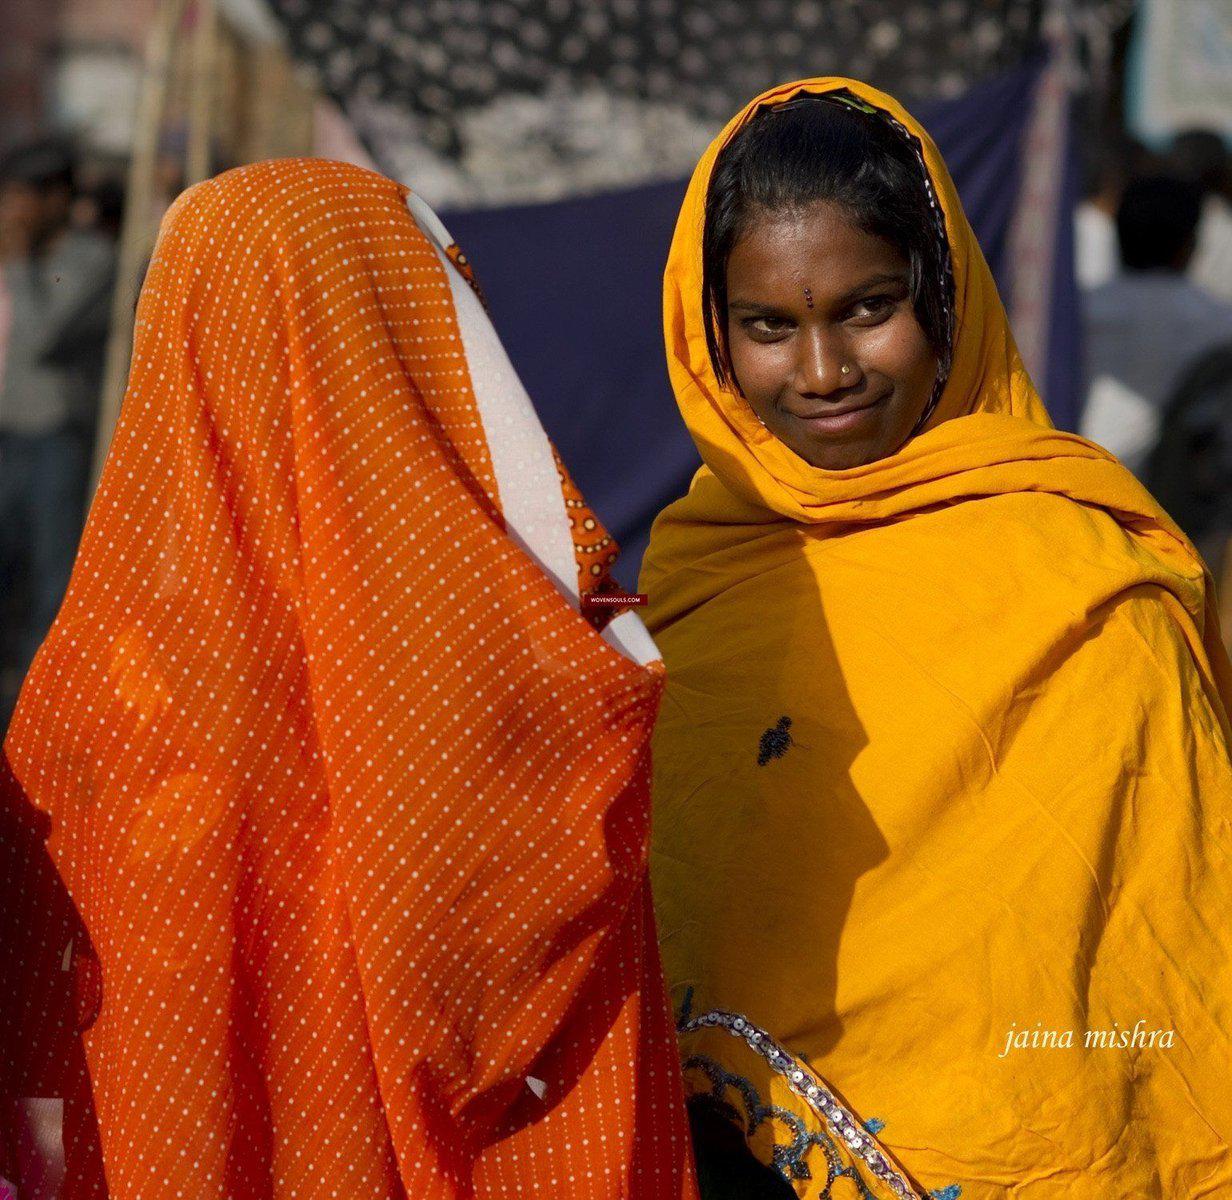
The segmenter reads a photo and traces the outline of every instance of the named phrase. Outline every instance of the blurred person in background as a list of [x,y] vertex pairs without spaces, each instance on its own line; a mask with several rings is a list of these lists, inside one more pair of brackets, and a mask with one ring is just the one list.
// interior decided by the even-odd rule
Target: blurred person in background
[[74,160],[70,148],[58,140],[46,139],[13,148],[0,162],[0,276],[3,282],[3,361],[0,367],[0,601],[5,611],[0,688],[0,729],[4,729],[23,675],[56,613],[67,583],[82,525],[115,266],[113,241],[95,231],[75,227],[70,219],[74,197]]
[[1232,302],[1232,165],[1226,144],[1220,135],[1211,130],[1193,129],[1180,133],[1173,141],[1168,158],[1170,170],[1200,187],[1203,195],[1201,215],[1196,236],[1196,247],[1188,268],[1188,274],[1192,281],[1222,299]]
[[1154,155],[1133,137],[1109,135],[1099,139],[1090,160],[1086,194],[1075,210],[1075,249],[1077,278],[1081,289],[1096,288],[1110,279],[1119,271],[1119,255],[1116,230],[1116,212],[1128,179],[1153,171]]
[[[1188,366],[1165,407],[1160,436],[1145,468],[1144,478],[1149,488],[1192,539],[1220,583],[1220,610],[1225,642],[1232,649],[1232,435],[1232,341],[1226,340]],[[1174,138],[1168,157],[1170,168],[1202,189],[1203,197],[1195,250],[1187,271],[1190,281],[1222,300],[1232,302],[1232,157],[1222,136],[1210,129],[1190,129]]]
[[118,243],[122,226],[126,188],[122,177],[102,174],[78,189],[72,209],[71,221],[76,228],[92,230]]
[[1183,378],[1164,413],[1160,438],[1147,463],[1143,477],[1149,489],[1195,544],[1218,583],[1219,616],[1225,645],[1232,653],[1232,344],[1226,343],[1198,360]]
[[1118,206],[1116,222],[1122,269],[1116,276],[1086,294],[1084,305],[1088,390],[1081,426],[1082,434],[1113,452],[1134,474],[1144,475],[1147,460],[1159,441],[1163,415],[1182,379],[1198,360],[1224,343],[1232,342],[1232,307],[1193,281],[1187,274],[1202,211],[1202,192],[1193,182],[1161,173],[1129,182]]

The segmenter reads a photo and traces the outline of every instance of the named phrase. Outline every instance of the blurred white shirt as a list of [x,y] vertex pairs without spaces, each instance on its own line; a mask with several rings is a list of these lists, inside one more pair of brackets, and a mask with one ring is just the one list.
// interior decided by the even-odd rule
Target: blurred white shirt
[[1222,299],[1232,302],[1232,207],[1220,196],[1208,195],[1203,203],[1202,214],[1197,232],[1197,244],[1187,274],[1192,281]]
[[1080,427],[1081,434],[1113,452],[1129,468],[1140,475],[1158,438],[1163,410],[1186,372],[1205,353],[1232,341],[1232,306],[1182,275],[1167,271],[1124,271],[1083,295],[1088,393]]
[[1099,286],[1113,277],[1119,271],[1119,251],[1115,221],[1107,212],[1089,200],[1084,200],[1075,208],[1075,246],[1076,276],[1079,287],[1085,290]]

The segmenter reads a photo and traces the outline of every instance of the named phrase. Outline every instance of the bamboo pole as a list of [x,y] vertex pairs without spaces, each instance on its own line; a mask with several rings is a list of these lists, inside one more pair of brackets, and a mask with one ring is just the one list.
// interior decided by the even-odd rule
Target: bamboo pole
[[211,138],[213,123],[214,89],[216,68],[217,10],[215,0],[196,0],[194,7],[195,23],[193,34],[191,92],[189,101],[188,137],[186,167],[186,184],[190,185],[206,178],[211,172]]
[[125,209],[119,245],[116,283],[113,299],[90,491],[92,497],[113,435],[127,380],[130,359],[136,301],[143,272],[152,243],[151,204],[160,130],[167,97],[172,56],[187,0],[160,0],[147,41],[142,85],[127,183]]

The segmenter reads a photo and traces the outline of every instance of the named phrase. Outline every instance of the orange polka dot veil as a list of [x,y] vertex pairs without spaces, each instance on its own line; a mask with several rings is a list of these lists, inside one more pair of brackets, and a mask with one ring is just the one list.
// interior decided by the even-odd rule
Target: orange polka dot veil
[[300,1197],[682,1197],[693,1190],[670,1020],[659,972],[646,877],[648,739],[663,680],[653,645],[631,612],[598,630],[579,614],[579,586],[611,586],[591,561],[603,531],[570,529],[572,490],[476,297],[442,247],[449,241],[428,209],[393,182],[344,164],[293,159],[243,168],[191,189],[167,214],[139,306],[129,391],[63,609],[28,678],[7,743],[10,910],[28,914],[9,930],[27,986],[8,1032],[7,1088],[16,1095],[65,1094],[66,1197]]

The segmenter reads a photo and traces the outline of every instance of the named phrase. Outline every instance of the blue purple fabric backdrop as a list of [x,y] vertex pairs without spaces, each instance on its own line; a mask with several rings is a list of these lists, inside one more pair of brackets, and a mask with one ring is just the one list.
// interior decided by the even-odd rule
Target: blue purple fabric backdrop
[[[661,273],[686,181],[680,180],[562,202],[445,214],[445,222],[470,258],[490,303],[495,323],[548,431],[581,488],[623,548],[617,578],[632,589],[654,516],[685,489],[700,459],[677,414],[667,380],[661,330]],[[939,144],[1003,294],[1008,289],[1007,235],[1018,195],[1020,149],[1042,56],[978,85],[957,99],[912,106]],[[1038,381],[1056,423],[1072,429],[1078,404],[1078,299],[1072,268],[1073,142],[1070,138],[1062,214],[1058,224],[1047,376]]]

